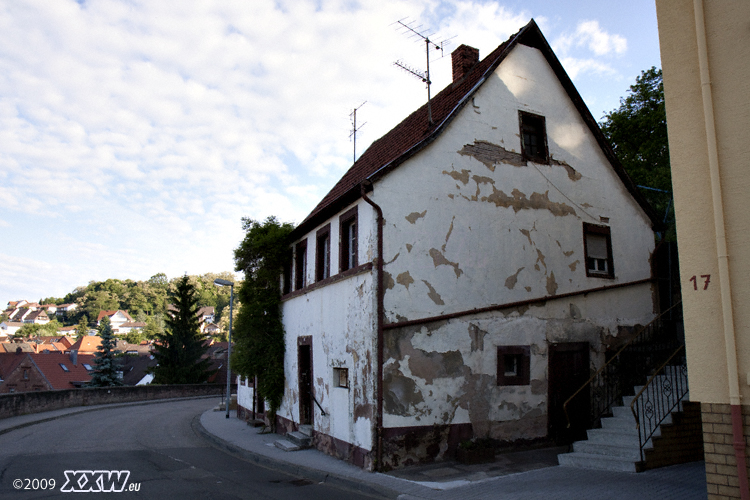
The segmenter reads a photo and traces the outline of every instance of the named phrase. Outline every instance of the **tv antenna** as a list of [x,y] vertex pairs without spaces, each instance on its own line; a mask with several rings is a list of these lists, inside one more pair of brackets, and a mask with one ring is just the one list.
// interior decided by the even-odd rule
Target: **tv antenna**
[[350,116],[352,119],[352,131],[349,137],[353,139],[353,163],[356,162],[356,137],[357,131],[366,125],[366,122],[359,126],[359,128],[357,127],[356,116],[357,110],[361,108],[368,101],[364,101],[364,102],[354,109]]
[[431,84],[430,75],[430,49],[440,50],[442,56],[443,52],[444,44],[447,40],[437,43],[429,39],[430,34],[428,29],[422,29],[422,25],[414,26],[417,21],[403,22],[406,18],[396,21],[400,26],[404,28],[403,32],[411,38],[420,38],[425,41],[426,59],[426,71],[422,72],[408,66],[400,61],[395,61],[395,65],[420,79],[426,84],[427,90],[427,100],[428,118],[429,124],[433,123],[431,111],[431,93],[430,88]]

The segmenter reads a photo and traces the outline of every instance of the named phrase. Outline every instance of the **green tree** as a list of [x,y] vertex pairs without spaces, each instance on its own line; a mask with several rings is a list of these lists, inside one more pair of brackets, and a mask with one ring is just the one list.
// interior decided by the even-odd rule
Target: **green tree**
[[76,334],[76,338],[79,339],[88,335],[89,326],[88,323],[88,319],[86,315],[83,315],[80,320],[75,330]]
[[98,331],[102,341],[97,349],[94,361],[94,368],[91,379],[88,385],[91,387],[100,387],[119,386],[123,383],[118,376],[118,364],[115,356],[116,352],[114,350],[116,343],[112,330],[110,321],[108,317],[103,317],[100,323]]
[[242,304],[234,324],[234,347],[231,365],[233,370],[245,377],[258,377],[257,391],[268,403],[270,412],[274,415],[281,403],[284,389],[284,359],[285,347],[281,308],[280,276],[287,256],[288,238],[294,226],[288,223],[279,223],[275,217],[270,217],[262,223],[246,218],[241,219],[246,236],[235,251],[236,270],[244,272],[245,278],[237,293]]
[[621,99],[619,108],[605,115],[605,119],[600,125],[602,131],[610,142],[618,158],[636,185],[647,187],[640,189],[643,195],[663,218],[671,208],[671,178],[664,93],[661,68],[651,67],[636,78],[636,83],[630,86],[627,97]]
[[175,290],[171,297],[174,310],[168,314],[166,321],[166,331],[158,336],[154,355],[157,361],[158,365],[152,369],[154,376],[154,383],[163,384],[178,384],[201,383],[206,382],[211,374],[209,370],[210,360],[200,358],[206,353],[208,346],[203,342],[196,313],[198,308],[195,289],[187,275],[177,281],[175,285]]

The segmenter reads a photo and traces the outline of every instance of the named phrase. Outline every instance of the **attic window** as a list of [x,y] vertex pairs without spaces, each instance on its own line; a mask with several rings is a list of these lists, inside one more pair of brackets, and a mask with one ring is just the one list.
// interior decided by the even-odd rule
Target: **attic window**
[[357,206],[345,213],[340,218],[340,246],[339,261],[340,273],[358,266],[357,249],[357,241],[358,237],[357,224]]
[[65,364],[61,363],[59,365],[62,369],[65,372],[69,372],[69,370]]
[[592,224],[584,223],[583,227],[584,231],[584,249],[586,260],[586,268],[587,276],[591,277],[614,278],[614,274],[612,254],[611,235],[610,227],[604,226],[600,226]]
[[86,363],[83,363],[83,367],[88,371],[92,371],[93,369],[91,365]]
[[318,230],[316,237],[316,282],[330,277],[330,224]]
[[538,163],[548,164],[548,156],[545,117],[521,111],[519,111],[519,117],[521,137],[521,143],[522,155],[524,159]]

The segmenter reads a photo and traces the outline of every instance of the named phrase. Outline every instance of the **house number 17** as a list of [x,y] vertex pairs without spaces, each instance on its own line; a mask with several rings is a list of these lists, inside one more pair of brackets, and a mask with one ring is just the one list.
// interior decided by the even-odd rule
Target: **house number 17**
[[[708,288],[710,281],[710,275],[702,275],[699,277],[704,280],[702,289],[705,290]],[[698,290],[698,278],[694,275],[689,279],[693,284],[694,290]]]

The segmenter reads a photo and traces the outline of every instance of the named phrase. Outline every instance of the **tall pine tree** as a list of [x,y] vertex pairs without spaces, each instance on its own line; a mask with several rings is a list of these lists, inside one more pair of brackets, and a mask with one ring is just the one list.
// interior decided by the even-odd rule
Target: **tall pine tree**
[[206,353],[208,346],[201,336],[197,314],[198,307],[195,287],[186,275],[176,282],[176,290],[169,295],[174,309],[167,314],[165,331],[157,335],[154,356],[158,363],[152,370],[154,377],[154,383],[163,384],[179,384],[202,383],[207,381],[211,374],[209,370],[210,360],[200,358]]
[[110,321],[108,317],[104,316],[101,321],[99,328],[99,335],[101,338],[101,343],[97,349],[95,357],[92,377],[88,385],[92,387],[101,387],[118,386],[123,385],[117,373],[118,369],[118,365],[115,356],[115,350],[116,342],[112,330]]

